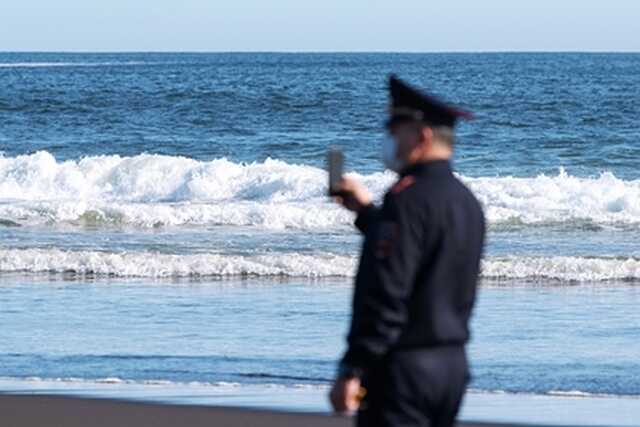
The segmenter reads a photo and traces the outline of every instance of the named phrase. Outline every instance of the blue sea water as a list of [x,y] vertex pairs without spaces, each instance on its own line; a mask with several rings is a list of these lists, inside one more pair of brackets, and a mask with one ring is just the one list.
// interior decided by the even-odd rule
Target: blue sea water
[[386,78],[391,71],[476,113],[476,120],[460,125],[455,165],[460,177],[484,204],[490,229],[470,352],[474,375],[472,391],[585,396],[640,396],[640,230],[640,124],[640,54],[73,54],[1,53],[0,64],[0,378],[37,384],[41,381],[208,384],[213,388],[229,386],[327,387],[342,349],[360,238],[351,225],[353,218],[325,197],[324,159],[328,145],[344,147],[349,172],[364,182],[378,199],[395,179],[378,160],[387,103]]

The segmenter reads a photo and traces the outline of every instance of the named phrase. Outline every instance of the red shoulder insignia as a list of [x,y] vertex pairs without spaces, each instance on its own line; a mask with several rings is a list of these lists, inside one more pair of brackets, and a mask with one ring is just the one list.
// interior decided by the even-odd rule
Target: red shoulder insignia
[[391,193],[396,194],[401,192],[415,183],[415,179],[412,175],[407,175],[398,181],[391,189]]

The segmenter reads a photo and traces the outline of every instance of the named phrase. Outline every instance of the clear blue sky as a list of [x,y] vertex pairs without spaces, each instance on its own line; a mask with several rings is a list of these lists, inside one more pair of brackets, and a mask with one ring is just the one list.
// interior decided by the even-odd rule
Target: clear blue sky
[[424,0],[106,0],[0,0],[0,51],[350,51],[477,51],[518,50],[640,51],[640,0],[444,0],[440,2]]

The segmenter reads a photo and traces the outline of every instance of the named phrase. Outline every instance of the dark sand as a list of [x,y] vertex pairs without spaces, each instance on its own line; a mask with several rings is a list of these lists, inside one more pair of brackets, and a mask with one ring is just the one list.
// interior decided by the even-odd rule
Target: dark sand
[[[290,426],[319,427],[346,427],[352,425],[352,418],[333,416],[322,414],[293,413],[248,409],[135,402],[107,399],[36,395],[0,395],[0,426],[5,427],[173,427],[209,427],[213,426],[238,427],[258,426],[263,427]],[[491,424],[473,423],[461,423],[460,426],[471,427],[487,427]]]

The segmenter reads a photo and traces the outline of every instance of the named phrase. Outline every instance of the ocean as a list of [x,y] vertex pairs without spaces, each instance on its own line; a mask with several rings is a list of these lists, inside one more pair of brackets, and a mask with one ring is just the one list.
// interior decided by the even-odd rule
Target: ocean
[[344,347],[353,281],[361,238],[352,226],[353,216],[326,198],[325,153],[330,145],[344,148],[347,172],[363,181],[379,201],[396,176],[382,167],[380,150],[387,104],[386,79],[391,72],[475,113],[476,120],[460,124],[454,167],[484,206],[490,228],[469,349],[473,372],[470,394],[568,398],[640,399],[640,168],[640,54],[521,53],[451,54],[114,54],[0,53],[0,388],[72,389],[80,384],[127,384],[135,386],[197,386],[214,393],[224,390],[259,390],[264,394],[313,389],[325,392]]

